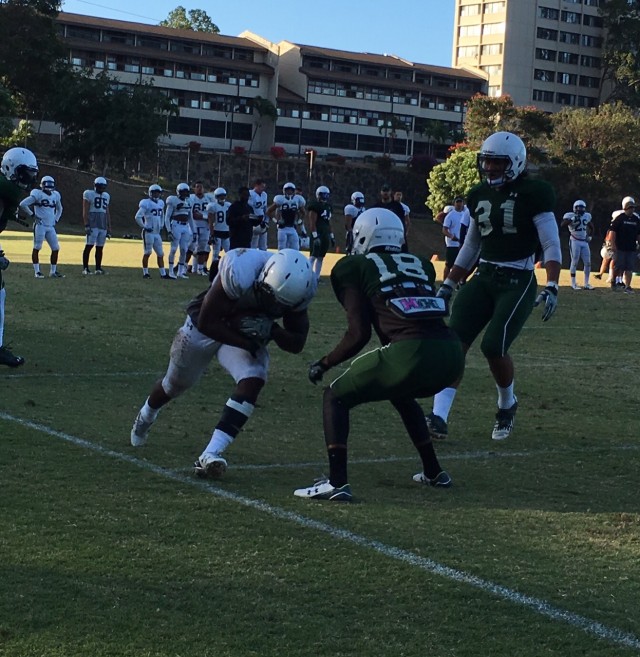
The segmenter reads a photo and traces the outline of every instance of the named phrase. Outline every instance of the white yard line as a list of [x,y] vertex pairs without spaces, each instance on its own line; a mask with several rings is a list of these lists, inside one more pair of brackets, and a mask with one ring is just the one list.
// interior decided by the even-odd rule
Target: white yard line
[[[353,532],[324,523],[270,504],[225,490],[210,482],[200,480],[129,455],[106,448],[100,445],[0,411],[0,419],[34,430],[97,453],[130,464],[171,480],[197,488],[201,491],[269,515],[279,520],[284,520],[376,552],[384,556],[407,564],[429,573],[471,586],[483,592],[526,608],[554,621],[563,622],[588,634],[611,643],[640,651],[640,638],[617,628],[608,626],[589,618],[555,606],[545,600],[528,595],[417,555],[409,551],[371,539]],[[301,501],[302,505],[310,503]]]

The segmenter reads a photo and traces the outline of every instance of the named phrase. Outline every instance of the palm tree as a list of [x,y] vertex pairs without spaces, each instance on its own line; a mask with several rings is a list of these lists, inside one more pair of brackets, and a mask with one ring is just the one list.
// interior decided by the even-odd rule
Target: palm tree
[[253,98],[251,102],[252,108],[258,115],[258,119],[255,125],[249,147],[249,154],[251,153],[253,142],[265,118],[269,119],[275,122],[278,117],[276,106],[269,100],[259,95]]
[[419,133],[427,137],[429,147],[428,154],[433,157],[433,142],[443,144],[446,140],[451,138],[450,131],[447,125],[443,121],[429,119],[425,121],[419,130]]
[[[404,130],[408,135],[407,127],[405,123],[394,114],[384,114],[382,122],[379,127],[379,133],[384,135],[385,143],[384,156],[393,152],[393,141],[397,136],[398,130]],[[387,150],[387,136],[389,139],[389,147]]]

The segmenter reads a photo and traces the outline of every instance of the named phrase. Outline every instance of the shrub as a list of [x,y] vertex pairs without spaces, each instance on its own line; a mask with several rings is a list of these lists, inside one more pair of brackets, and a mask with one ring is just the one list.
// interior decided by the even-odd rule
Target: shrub
[[233,153],[236,155],[244,155],[246,151],[245,147],[243,146],[235,146],[233,149]]
[[286,157],[286,152],[283,146],[272,146],[270,149],[271,156],[276,159],[281,159],[285,157]]

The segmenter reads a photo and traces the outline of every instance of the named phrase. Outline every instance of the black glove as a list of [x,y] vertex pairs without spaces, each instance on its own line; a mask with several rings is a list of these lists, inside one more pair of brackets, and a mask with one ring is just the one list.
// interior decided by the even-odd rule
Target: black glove
[[449,303],[453,294],[454,288],[450,285],[446,283],[443,283],[438,290],[435,297],[442,298]]
[[92,232],[92,228],[88,225],[85,225],[84,227],[86,235],[89,236],[90,236]]
[[324,374],[329,368],[323,364],[321,360],[317,360],[309,366],[308,373],[308,377],[311,383],[316,384],[319,382],[321,382]]
[[558,290],[556,285],[550,285],[548,284],[538,296],[535,301],[534,306],[538,306],[539,304],[544,303],[542,321],[548,321],[555,312],[557,307],[557,302]]
[[3,271],[7,269],[10,263],[10,261],[6,258],[3,250],[0,250],[0,271]]
[[111,238],[111,232],[109,231],[107,231],[106,235],[106,239],[110,240]]

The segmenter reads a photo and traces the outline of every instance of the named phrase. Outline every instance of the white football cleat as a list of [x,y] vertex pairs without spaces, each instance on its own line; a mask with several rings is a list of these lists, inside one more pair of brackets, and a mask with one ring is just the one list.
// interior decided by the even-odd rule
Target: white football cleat
[[204,452],[194,464],[194,474],[199,477],[203,478],[218,479],[222,478],[227,469],[227,462],[220,454],[211,452],[211,453]]
[[132,446],[139,447],[146,444],[149,430],[153,423],[153,421],[147,422],[142,417],[141,412],[139,412],[133,424],[130,437]]

